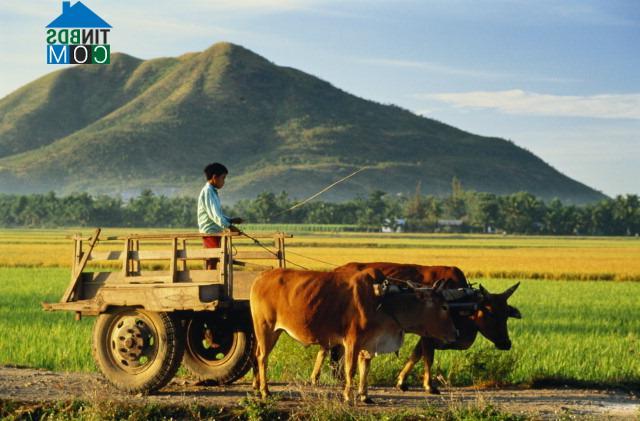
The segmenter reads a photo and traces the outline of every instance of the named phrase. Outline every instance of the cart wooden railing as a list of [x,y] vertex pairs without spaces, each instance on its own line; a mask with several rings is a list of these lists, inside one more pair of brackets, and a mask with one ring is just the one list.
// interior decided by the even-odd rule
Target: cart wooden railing
[[[181,233],[155,234],[142,234],[100,237],[101,230],[97,229],[92,237],[73,236],[74,248],[70,283],[59,303],[42,305],[48,310],[69,310],[81,314],[98,314],[110,306],[133,305],[156,311],[193,310],[212,310],[235,300],[248,300],[251,284],[258,273],[249,271],[234,271],[234,266],[246,266],[248,260],[271,260],[274,264],[261,267],[286,267],[285,252],[285,238],[292,237],[283,233],[261,234],[251,234],[251,238],[272,241],[267,250],[242,250],[247,244],[239,244],[243,234],[229,231],[217,234]],[[217,270],[195,269],[192,261],[202,261],[206,259],[218,259]],[[220,236],[220,248],[203,248],[201,238],[207,236]],[[98,262],[119,262],[118,268],[86,270],[88,266]],[[166,242],[166,249],[148,249],[149,244],[157,248],[159,242]],[[110,250],[96,250],[97,244]],[[159,261],[160,265],[144,264]]]

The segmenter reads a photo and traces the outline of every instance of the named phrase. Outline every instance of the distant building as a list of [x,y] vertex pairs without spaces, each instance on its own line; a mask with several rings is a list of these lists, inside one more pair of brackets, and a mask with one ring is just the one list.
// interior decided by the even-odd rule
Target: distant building
[[381,226],[381,231],[387,233],[398,232],[396,233],[404,232],[406,223],[405,219],[396,218],[392,220],[387,218],[384,222],[382,228]]
[[437,221],[437,225],[443,227],[459,227],[463,225],[465,225],[464,224],[463,220],[459,219],[440,219]]
[[436,232],[465,232],[468,227],[466,227],[462,219],[439,219],[437,222]]

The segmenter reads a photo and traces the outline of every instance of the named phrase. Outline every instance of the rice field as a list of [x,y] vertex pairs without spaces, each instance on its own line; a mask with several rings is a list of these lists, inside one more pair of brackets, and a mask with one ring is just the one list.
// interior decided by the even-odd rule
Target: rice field
[[[523,319],[508,322],[514,347],[508,352],[495,350],[485,338],[479,338],[470,350],[437,352],[435,369],[441,380],[451,385],[490,384],[512,384],[516,385],[561,384],[640,388],[640,319],[638,315],[640,283],[595,281],[582,279],[640,280],[640,241],[635,238],[583,238],[399,235],[341,233],[336,235],[320,234],[295,236],[289,243],[288,257],[296,263],[316,268],[331,268],[325,264],[295,255],[311,256],[329,263],[340,264],[355,260],[368,261],[379,260],[431,264],[459,265],[470,275],[472,281],[481,283],[491,291],[502,291],[515,282],[511,277],[522,281],[522,285],[509,301],[523,313]],[[44,313],[39,305],[44,301],[58,301],[68,282],[72,248],[70,240],[63,238],[76,230],[27,231],[23,230],[5,230],[0,233],[0,363],[72,371],[95,371],[90,350],[92,317],[76,322],[69,313]],[[309,376],[316,347],[305,348],[283,335],[270,360],[270,377],[276,381],[304,381]],[[394,354],[374,358],[370,380],[374,383],[390,385],[418,338],[409,334],[398,359]],[[419,372],[414,370],[409,383],[420,384]],[[112,230],[105,235],[123,234],[123,230]],[[329,383],[328,370],[321,377]]]
[[[640,237],[562,237],[420,234],[338,233],[317,233],[309,234],[303,232],[287,241],[288,259],[292,262],[312,269],[324,269],[354,261],[387,261],[433,265],[457,265],[471,278],[584,280],[640,281]],[[0,230],[0,267],[69,267],[71,260],[72,244],[68,237],[77,232],[89,236],[92,230]],[[151,230],[117,229],[108,229],[103,232],[104,236],[148,232]],[[163,232],[155,228],[152,232]],[[157,248],[165,247],[158,243]]]

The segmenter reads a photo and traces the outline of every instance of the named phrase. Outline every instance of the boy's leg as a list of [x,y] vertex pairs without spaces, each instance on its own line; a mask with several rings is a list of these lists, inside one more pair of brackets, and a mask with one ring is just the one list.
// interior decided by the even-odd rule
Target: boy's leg
[[[202,237],[204,248],[220,248],[220,237],[214,236],[208,237]],[[208,270],[213,270],[217,269],[217,264],[219,259],[212,258],[205,260],[205,268]]]

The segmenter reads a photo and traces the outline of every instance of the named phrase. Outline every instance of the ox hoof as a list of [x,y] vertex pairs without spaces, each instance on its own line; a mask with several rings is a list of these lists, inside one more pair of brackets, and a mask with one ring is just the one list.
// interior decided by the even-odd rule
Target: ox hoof
[[373,404],[374,402],[370,397],[366,396],[361,396],[359,401],[365,404]]
[[427,393],[433,395],[439,395],[441,394],[438,388],[436,387],[431,387],[426,389]]
[[405,384],[401,383],[397,383],[396,386],[397,389],[402,391],[405,392],[408,390],[408,386]]

